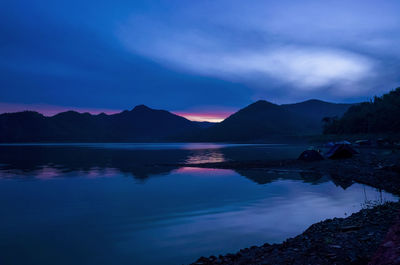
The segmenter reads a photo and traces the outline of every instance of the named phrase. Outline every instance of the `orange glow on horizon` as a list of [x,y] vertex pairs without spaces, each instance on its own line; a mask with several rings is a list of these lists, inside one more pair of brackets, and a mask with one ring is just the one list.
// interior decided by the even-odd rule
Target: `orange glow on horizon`
[[222,121],[232,114],[232,112],[222,111],[218,112],[211,113],[203,112],[173,112],[176,114],[184,117],[189,120],[203,122],[201,121],[212,122],[220,122]]
[[[9,113],[23,111],[28,110],[32,111],[36,111],[46,116],[52,116],[62,112],[71,110],[76,111],[82,113],[87,112],[93,114],[105,113],[108,114],[113,114],[121,112],[122,110],[111,109],[93,108],[71,107],[67,106],[63,106],[44,104],[28,104],[8,103],[0,102],[0,113]],[[213,122],[217,123],[222,121],[232,114],[235,111],[227,110],[201,110],[199,111],[174,111],[173,113],[177,115],[182,116],[189,120],[202,122],[203,121],[209,122]]]

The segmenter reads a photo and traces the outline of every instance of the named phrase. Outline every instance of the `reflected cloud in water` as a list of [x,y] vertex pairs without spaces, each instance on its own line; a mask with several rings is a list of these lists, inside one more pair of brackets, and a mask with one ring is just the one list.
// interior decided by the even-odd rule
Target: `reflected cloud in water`
[[188,157],[185,162],[186,164],[190,164],[209,163],[214,163],[227,161],[222,153],[216,150],[200,150],[202,151],[197,151],[193,154]]
[[212,177],[213,176],[219,177],[224,176],[229,176],[235,173],[234,172],[233,170],[223,169],[203,168],[193,167],[182,167],[178,169],[171,173],[183,175],[188,174],[192,176]]
[[[198,143],[169,143],[163,144],[121,143],[68,144],[62,143],[60,144],[6,144],[0,145],[0,177],[4,178],[15,177],[31,179],[35,179],[35,174],[41,178],[52,175],[53,177],[88,176],[91,171],[95,172],[101,170],[113,169],[117,173],[134,177],[142,182],[151,176],[164,175],[178,168],[176,164],[189,163],[221,162],[230,160],[281,159],[297,156],[298,149],[302,149],[302,146],[289,147],[285,145],[253,145]],[[69,172],[73,174],[65,174]]]

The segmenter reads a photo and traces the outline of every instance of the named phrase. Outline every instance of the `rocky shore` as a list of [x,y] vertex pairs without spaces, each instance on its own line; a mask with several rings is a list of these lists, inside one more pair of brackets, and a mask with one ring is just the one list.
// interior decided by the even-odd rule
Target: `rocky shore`
[[392,226],[387,234],[385,239],[372,259],[369,265],[393,265],[400,264],[400,214],[396,221],[395,225]]
[[[400,244],[400,221],[399,217],[400,209],[400,202],[395,203],[387,203],[359,211],[346,218],[336,218],[323,221],[310,226],[304,233],[294,238],[288,239],[281,244],[255,246],[241,250],[234,254],[230,254],[199,258],[194,264],[198,265],[203,264],[269,264],[273,265],[286,264],[300,265],[309,264],[317,264],[321,265],[330,264],[367,264],[372,260],[371,264],[400,264],[400,259],[395,255],[399,254]],[[360,154],[349,159],[339,160],[327,160],[311,162],[305,162],[296,160],[274,161],[230,161],[218,163],[188,164],[184,166],[232,169],[236,170],[253,169],[271,171],[298,171],[303,176],[328,175],[337,184],[345,187],[349,186],[354,182],[363,183],[396,194],[400,194],[400,155],[399,151],[383,150],[371,150],[360,150]]]
[[249,248],[243,249],[234,254],[221,255],[217,257],[213,256],[206,258],[201,256],[193,265],[222,264],[233,264],[237,265],[252,264],[276,265],[283,264],[301,265],[308,264],[317,264],[321,265],[334,264],[340,265],[349,264],[367,264],[371,259],[385,237],[389,228],[393,225],[400,210],[400,203],[387,203],[370,209],[364,209],[346,218],[336,218],[323,221],[310,226],[304,233],[294,238],[288,239],[281,244],[275,244],[271,245],[267,244],[258,247],[254,246]]

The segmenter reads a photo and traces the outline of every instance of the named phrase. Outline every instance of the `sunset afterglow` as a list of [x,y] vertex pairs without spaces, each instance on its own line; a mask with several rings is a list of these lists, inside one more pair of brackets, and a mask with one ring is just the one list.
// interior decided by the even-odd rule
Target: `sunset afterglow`
[[400,116],[400,1],[341,0],[329,1],[306,0],[202,1],[147,0],[122,1],[102,0],[4,0],[0,5],[0,207],[2,214],[0,224],[0,264],[60,265],[125,264],[144,265],[241,265],[254,264],[295,265],[400,264]]
[[233,112],[225,111],[205,112],[181,112],[177,111],[179,112],[173,112],[176,114],[184,117],[192,121],[199,121],[216,122],[220,122],[230,116]]

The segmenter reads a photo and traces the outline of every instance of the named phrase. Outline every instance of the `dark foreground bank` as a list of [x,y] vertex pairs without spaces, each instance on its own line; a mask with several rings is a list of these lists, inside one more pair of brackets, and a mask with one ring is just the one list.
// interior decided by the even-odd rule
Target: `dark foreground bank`
[[[242,249],[238,253],[199,258],[194,264],[275,264],[299,264],[368,264],[372,259],[377,264],[400,264],[400,259],[394,254],[386,254],[399,252],[400,243],[389,239],[387,235],[394,233],[389,231],[400,231],[400,229],[393,229],[400,225],[398,217],[400,212],[400,203],[387,203],[373,207],[369,205],[364,209],[346,218],[336,218],[323,221],[310,226],[304,233],[294,238],[288,239],[281,244],[266,245]],[[294,170],[302,172],[305,178],[309,177],[316,178],[328,175],[338,185],[348,188],[353,182],[363,183],[396,194],[400,194],[400,155],[399,151],[381,150],[361,150],[360,154],[349,159],[341,160],[327,160],[311,162],[292,160],[266,162],[260,161],[249,161],[245,162],[233,161],[192,165],[185,166],[191,166],[238,169],[246,169],[255,168],[268,171],[275,170]]]
[[394,223],[399,212],[400,207],[400,203],[388,203],[369,209],[365,209],[346,218],[336,218],[323,221],[310,226],[304,233],[294,238],[288,239],[281,244],[265,244],[262,246],[243,249],[234,254],[219,255],[218,257],[212,256],[208,258],[202,257],[197,260],[194,264],[198,265],[203,264],[269,264],[273,265],[284,264],[302,265],[307,264],[367,264],[371,259],[385,237],[389,229]]

